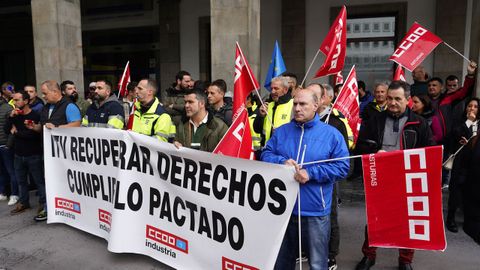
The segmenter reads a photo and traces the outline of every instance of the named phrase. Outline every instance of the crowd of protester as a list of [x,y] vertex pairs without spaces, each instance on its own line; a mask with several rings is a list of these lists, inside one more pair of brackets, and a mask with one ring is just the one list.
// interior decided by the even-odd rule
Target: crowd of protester
[[[472,98],[476,64],[470,61],[462,88],[456,76],[447,76],[445,87],[442,79],[437,77],[429,78],[423,67],[419,67],[412,72],[414,82],[411,86],[402,81],[380,82],[373,86],[371,92],[363,81],[358,81],[360,108],[362,124],[356,146],[346,118],[331,106],[342,86],[312,83],[304,88],[298,85],[295,74],[288,73],[272,79],[270,93],[264,99],[252,92],[246,101],[256,159],[268,162],[295,166],[295,180],[299,182],[302,208],[299,212],[295,206],[280,250],[275,269],[294,269],[298,251],[298,216],[301,215],[304,257],[308,258],[311,269],[337,269],[336,257],[339,253],[340,238],[337,211],[338,181],[352,175],[360,175],[359,165],[342,160],[311,166],[300,166],[304,162],[343,157],[353,154],[362,154],[438,145],[444,145],[445,159],[458,150],[452,171],[444,170],[443,186],[450,188],[446,228],[453,232],[459,231],[455,218],[457,208],[464,207],[464,230],[480,244],[480,203],[478,194],[480,149],[477,137],[479,121],[479,98]],[[42,128],[81,127],[127,129],[179,146],[212,152],[232,123],[232,100],[224,80],[218,79],[212,82],[194,81],[187,71],[179,71],[171,87],[160,91],[156,81],[144,78],[128,84],[126,95],[119,98],[111,82],[105,79],[89,83],[85,97],[79,96],[75,83],[71,81],[58,82],[51,80],[40,83],[41,99],[32,84],[17,90],[12,82],[1,84],[0,113],[0,145],[0,200],[12,206],[11,215],[19,214],[30,208],[29,191],[36,185],[39,205],[35,221],[47,220],[44,171],[43,167]],[[367,230],[365,230],[365,240],[362,250],[364,256],[355,269],[368,269],[375,264],[376,248],[369,246]],[[412,269],[413,250],[399,249],[399,269]]]

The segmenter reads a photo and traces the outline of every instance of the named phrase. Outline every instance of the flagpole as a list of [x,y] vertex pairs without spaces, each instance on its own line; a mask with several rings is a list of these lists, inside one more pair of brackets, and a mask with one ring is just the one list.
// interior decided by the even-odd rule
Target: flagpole
[[[127,63],[124,69],[124,71],[121,78],[120,84],[119,84],[120,86],[123,85],[123,81],[124,81],[128,65],[129,65],[129,61],[127,61]],[[120,98],[121,90],[122,89],[119,89],[117,98]]]
[[[304,269],[303,268],[302,261],[302,240],[301,211],[301,203],[300,186],[300,182],[299,185],[299,190],[297,194],[297,202],[298,222],[298,234],[299,254],[299,266],[300,270]],[[302,164],[304,161],[305,156],[306,148],[307,145],[305,143],[304,148],[302,155],[301,162]],[[301,146],[302,141],[300,141],[299,150],[297,156],[297,162],[298,162]]]
[[455,52],[463,58],[468,62],[471,62],[471,60],[466,57],[450,45],[444,41],[443,44],[444,42],[444,46],[445,45]]
[[[257,94],[262,105],[263,106],[267,107],[263,101],[263,100],[257,88],[255,86],[255,90]],[[250,71],[248,67],[246,69],[250,79],[253,85],[256,86],[254,81],[253,78],[252,73],[251,75]],[[273,123],[268,113],[268,109],[267,108],[266,115],[272,127],[273,129],[274,127]],[[245,58],[243,54],[243,51],[240,49],[239,51],[244,62],[245,63],[246,63]],[[236,44],[239,48],[241,48],[240,47],[237,41]]]
[[320,50],[319,48],[315,55],[311,63],[310,64],[309,68],[308,68],[306,73],[300,85],[303,88],[304,83],[307,77],[309,72],[310,72],[312,66],[317,57],[320,52]]
[[[328,115],[327,116],[325,123],[329,124],[329,119],[332,112],[336,103],[337,103],[338,99],[339,98],[335,99],[334,103],[333,103],[330,111]],[[350,77],[351,73],[353,70],[355,66],[356,65],[353,65],[349,73],[348,72],[347,80]],[[341,94],[345,87],[345,84],[343,84],[341,90],[340,90],[338,95],[337,96],[337,97]]]
[[320,160],[308,162],[303,163],[299,164],[299,166],[303,166],[317,164],[326,162],[335,161],[350,159],[362,157],[362,155],[354,155],[356,156],[351,156],[336,158],[324,160]]

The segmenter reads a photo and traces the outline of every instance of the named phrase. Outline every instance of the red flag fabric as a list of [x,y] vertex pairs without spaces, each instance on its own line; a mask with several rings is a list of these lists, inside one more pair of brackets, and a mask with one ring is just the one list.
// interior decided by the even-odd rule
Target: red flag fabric
[[342,75],[341,72],[338,72],[335,76],[335,85],[342,84],[343,84],[344,80]]
[[397,67],[394,74],[393,78],[394,82],[396,80],[400,80],[406,82],[405,75],[403,69],[400,65],[397,65]]
[[256,89],[260,89],[259,83],[255,78],[251,69],[237,41],[236,45],[235,64],[234,91],[233,100],[233,118],[237,117],[239,113],[241,113],[240,109],[245,105],[246,99],[250,92]]
[[132,130],[134,118],[134,114],[136,109],[135,104],[137,102],[137,98],[135,98],[133,102],[133,105],[131,109],[127,123],[127,125],[126,129],[128,130]]
[[249,121],[248,116],[248,112],[243,106],[243,109],[238,117],[234,119],[230,127],[222,139],[216,147],[213,152],[214,153],[235,157],[247,159],[254,159],[254,156],[252,146],[252,140]]
[[415,22],[401,42],[398,48],[394,52],[392,56],[389,59],[401,65],[411,72],[414,69],[423,62],[426,57],[430,54],[437,45],[443,42],[440,38],[423,27],[419,24]]
[[119,97],[123,97],[127,95],[128,93],[127,86],[129,82],[130,84],[130,73],[129,62],[128,60],[124,70],[124,71],[120,80],[118,84],[119,93]]
[[[398,80],[406,82],[405,75],[403,69],[400,65],[397,65],[397,67],[394,73],[393,80]],[[408,103],[407,106],[411,109],[413,106],[413,101],[411,95],[408,99]]]
[[358,86],[356,76],[355,66],[353,66],[343,85],[335,102],[333,108],[338,110],[345,116],[352,131],[354,136],[354,143],[357,140],[359,132],[361,121],[359,113],[360,109],[359,101]]
[[315,78],[323,76],[334,74],[341,71],[344,66],[346,51],[346,21],[347,15],[345,6],[343,6],[339,14],[330,29],[325,39],[322,43],[320,47],[321,52],[327,56],[323,64],[317,72],[316,71]]
[[367,217],[369,246],[435,250],[445,250],[446,244],[442,208],[441,178],[442,156],[442,145],[424,148],[384,152],[362,156]]

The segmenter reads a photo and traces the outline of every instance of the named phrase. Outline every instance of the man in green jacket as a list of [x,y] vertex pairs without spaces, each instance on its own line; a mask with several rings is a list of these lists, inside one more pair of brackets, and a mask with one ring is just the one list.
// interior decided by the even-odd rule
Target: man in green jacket
[[186,118],[185,116],[177,127],[177,131],[174,144],[179,148],[183,146],[204,151],[211,152],[213,151],[228,129],[227,125],[221,119],[216,117],[206,109],[207,97],[204,91],[200,89],[195,89],[187,92],[184,97]]

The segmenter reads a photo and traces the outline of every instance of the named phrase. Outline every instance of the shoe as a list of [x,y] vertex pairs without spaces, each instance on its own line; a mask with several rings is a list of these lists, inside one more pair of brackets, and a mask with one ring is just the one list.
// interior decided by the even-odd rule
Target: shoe
[[412,266],[410,265],[412,264],[407,264],[399,263],[399,265],[398,269],[401,270],[413,270]]
[[9,206],[15,205],[18,201],[19,200],[19,196],[13,195],[11,195],[9,200],[8,203]]
[[336,270],[338,267],[336,261],[336,259],[334,258],[332,259],[328,259],[328,270]]
[[370,259],[367,257],[363,257],[362,259],[357,265],[355,269],[358,270],[366,270],[370,269],[374,264],[375,266],[375,260]]
[[18,203],[14,206],[16,207],[12,210],[10,212],[11,215],[15,215],[21,213],[30,208],[30,207],[21,203]]
[[450,232],[457,233],[458,231],[458,227],[454,219],[448,220],[450,219],[447,219],[446,226],[446,227]]
[[45,221],[47,220],[47,212],[44,210],[43,210],[39,212],[37,216],[34,217],[34,220],[38,222]]
[[44,208],[44,204],[39,204],[38,208],[37,209],[37,214],[40,214],[43,210],[44,212],[45,206]]
[[0,201],[6,201],[8,198],[9,197],[4,194],[0,194]]
[[449,185],[447,184],[443,184],[442,187],[442,189],[448,189],[449,187]]

